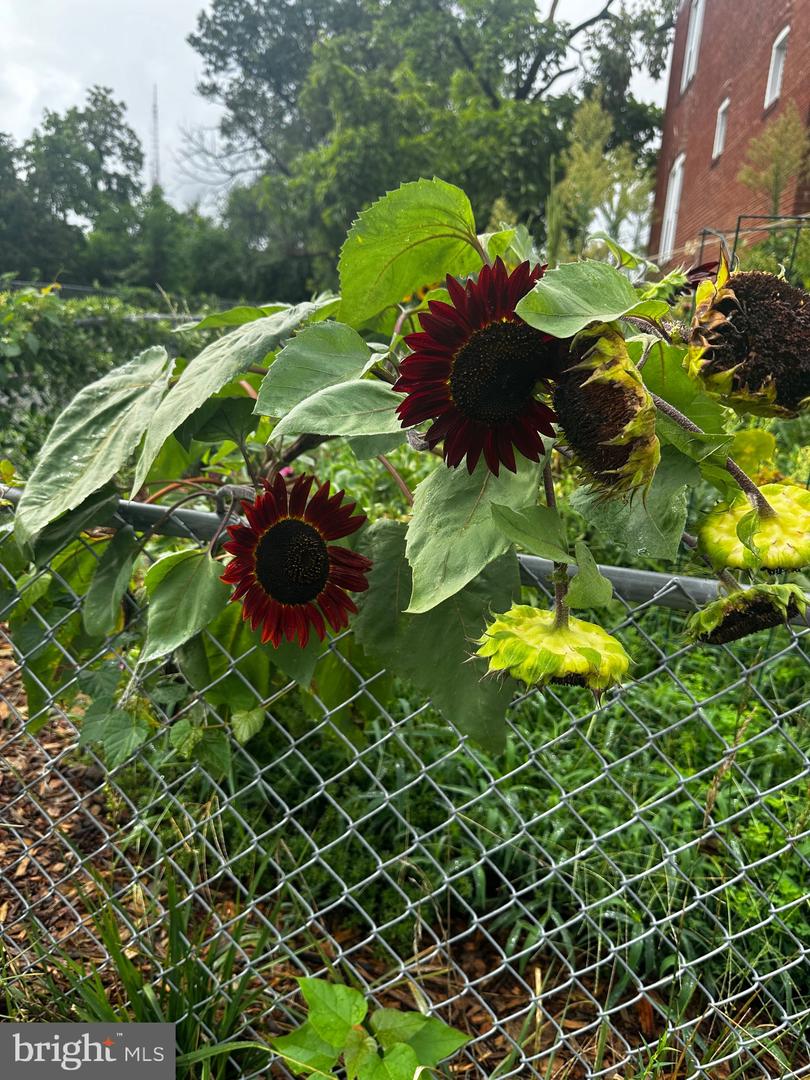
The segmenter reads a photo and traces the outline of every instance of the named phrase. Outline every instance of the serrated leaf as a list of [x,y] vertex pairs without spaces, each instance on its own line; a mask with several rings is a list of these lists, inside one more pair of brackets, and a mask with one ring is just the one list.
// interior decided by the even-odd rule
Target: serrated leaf
[[530,553],[541,557],[572,565],[575,561],[568,553],[564,527],[557,511],[547,507],[534,505],[516,510],[510,507],[492,503],[491,508],[493,520],[503,534]]
[[439,468],[419,484],[415,492],[413,512],[407,535],[407,556],[413,570],[413,591],[407,609],[410,613],[426,612],[459,591],[495,558],[508,550],[512,541],[499,530],[492,517],[491,506],[495,503],[518,509],[532,502],[539,482],[539,466],[519,456],[517,474],[504,470],[496,478],[481,461],[472,475],[461,469]]
[[379,435],[348,437],[346,441],[355,456],[359,460],[368,459],[383,454],[387,454],[392,450],[406,442],[408,433],[403,429],[399,433]]
[[203,729],[195,724],[187,717],[182,717],[172,724],[169,730],[169,741],[171,746],[178,751],[181,757],[187,760],[191,758],[196,748],[203,738]]
[[131,498],[139,490],[164,442],[183,422],[221,388],[252,365],[259,364],[303,322],[317,311],[319,304],[307,302],[287,308],[239,327],[208,345],[185,368],[174,387],[153,413],[135,473]]
[[576,559],[578,570],[570,582],[566,601],[572,609],[581,608],[594,608],[606,605],[613,598],[613,584],[602,575],[590,551],[584,542],[578,541],[575,545]]
[[461,189],[434,177],[407,183],[390,192],[361,213],[353,225],[341,250],[339,264],[342,300],[339,317],[357,327],[387,307],[396,304],[421,284],[443,280],[446,274],[465,275],[481,268],[481,255],[470,244],[476,242],[475,220],[469,199]]
[[340,1047],[336,1047],[320,1037],[310,1022],[306,1022],[293,1032],[270,1040],[271,1047],[298,1075],[313,1075],[330,1078],[334,1075],[330,1072],[340,1056]]
[[181,424],[176,430],[175,437],[182,447],[187,451],[193,439],[203,443],[217,443],[228,440],[240,445],[248,433],[253,431],[259,422],[254,414],[252,399],[247,397],[214,397],[207,401]]
[[672,446],[663,446],[661,460],[645,499],[636,496],[627,500],[603,500],[600,492],[587,488],[579,488],[571,496],[570,505],[608,538],[624,546],[631,555],[655,558],[674,559],[677,555],[687,516],[687,491],[699,481],[700,474],[696,465]]
[[140,544],[131,526],[125,526],[118,531],[102,555],[83,603],[82,616],[85,629],[90,635],[103,636],[112,631],[119,619],[122,599],[128,587],[135,561],[140,550]]
[[374,435],[398,433],[403,429],[395,410],[404,399],[378,380],[348,380],[316,392],[290,411],[274,428],[273,437],[291,434],[346,435]]
[[206,553],[192,550],[174,553],[164,557],[152,566],[145,576],[145,584],[149,597],[147,616],[147,638],[140,660],[145,661],[164,655],[188,640],[210,622],[224,607],[227,602],[230,590],[220,579],[223,567]]
[[197,330],[231,327],[249,323],[287,309],[289,305],[283,304],[271,304],[258,307],[244,305],[236,306],[225,311],[213,313],[196,322],[187,323],[178,327],[175,332],[180,333]]
[[668,313],[669,307],[664,301],[640,301],[635,289],[624,275],[607,263],[586,260],[578,262],[565,263],[547,273],[517,305],[516,312],[529,325],[559,338],[572,337],[593,322],[610,322],[632,315],[643,315],[649,318],[658,318]]
[[263,707],[249,710],[233,712],[231,720],[234,736],[240,744],[245,744],[263,728],[266,718],[266,712]]
[[350,1030],[365,1019],[368,1007],[365,997],[358,991],[351,987],[323,979],[303,977],[297,980],[309,1008],[308,1021],[320,1037],[336,1047],[343,1047]]
[[106,484],[125,463],[136,447],[166,392],[173,362],[162,347],[153,347],[142,352],[131,361],[109,372],[101,379],[82,389],[56,420],[38,456],[36,466],[24,490],[15,515],[16,535],[21,543],[29,542],[38,532],[65,512],[73,509]]
[[358,333],[344,324],[328,321],[305,327],[280,351],[263,380],[255,406],[255,413],[280,418],[315,392],[349,379],[359,379],[369,362],[370,350]]
[[366,652],[383,662],[387,668],[431,696],[434,705],[448,720],[483,745],[496,751],[502,748],[505,735],[504,716],[513,692],[513,681],[481,680],[487,665],[482,661],[469,659],[474,647],[470,643],[483,633],[487,610],[505,611],[520,594],[517,560],[510,553],[495,560],[456,594],[425,614],[411,615],[402,612],[411,589],[411,569],[405,557],[405,526],[398,522],[380,520],[363,537],[363,550],[374,562],[369,575],[370,589],[358,598],[360,611],[353,624],[356,638]]

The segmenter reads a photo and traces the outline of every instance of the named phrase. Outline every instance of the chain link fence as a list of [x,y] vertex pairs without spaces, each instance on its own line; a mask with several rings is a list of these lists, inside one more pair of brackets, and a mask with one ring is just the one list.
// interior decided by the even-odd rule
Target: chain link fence
[[[187,656],[136,667],[131,645],[144,613],[131,593],[119,628],[94,655],[79,662],[61,632],[84,602],[53,551],[39,569],[19,577],[0,549],[0,743],[3,879],[0,915],[4,952],[18,978],[39,969],[51,952],[66,950],[103,969],[105,951],[88,916],[87,893],[115,897],[125,946],[133,951],[160,932],[168,867],[187,900],[209,915],[211,933],[237,942],[239,955],[267,990],[263,1011],[245,1018],[246,1030],[264,1038],[284,1030],[294,1012],[295,976],[324,974],[351,982],[384,1006],[428,1009],[473,1037],[449,1070],[470,1077],[781,1077],[810,1075],[806,1030],[810,1007],[810,800],[808,627],[793,625],[718,648],[693,648],[682,637],[685,614],[717,593],[712,581],[609,568],[616,592],[608,629],[619,634],[634,659],[634,682],[606,696],[600,709],[575,686],[524,693],[510,707],[507,749],[490,756],[443,721],[413,690],[361,656],[349,633],[330,640],[317,664],[310,694],[285,674],[259,685],[253,656],[236,651],[233,638],[203,632],[195,646],[207,660],[202,679]],[[128,695],[142,695],[157,672],[163,680],[149,700],[149,738],[114,764],[78,742],[94,672],[114,664],[129,680]],[[217,515],[120,504],[115,522],[206,541],[219,527]],[[227,742],[227,764],[183,754],[169,737],[180,721],[203,717]],[[244,745],[232,737],[225,705],[265,709],[264,727]],[[523,558],[524,583],[547,593],[547,565]],[[46,581],[59,584],[66,600],[40,612]],[[252,938],[233,932],[244,911],[263,933]],[[8,632],[20,610],[40,632]],[[37,659],[52,649],[47,683]],[[231,983],[219,980],[218,993],[227,998]],[[277,1061],[271,1075],[289,1075]]]

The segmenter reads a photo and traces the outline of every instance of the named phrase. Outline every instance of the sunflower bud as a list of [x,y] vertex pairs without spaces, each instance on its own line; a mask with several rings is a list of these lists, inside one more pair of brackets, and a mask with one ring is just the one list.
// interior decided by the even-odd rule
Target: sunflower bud
[[573,349],[575,353],[594,335],[597,339],[580,360],[558,376],[554,392],[554,408],[567,440],[592,482],[603,490],[605,495],[615,495],[649,487],[660,459],[660,444],[655,432],[655,407],[636,367],[630,358],[623,338],[614,328],[604,325],[576,339]]
[[738,534],[738,527],[743,518],[754,513],[747,498],[743,494],[731,504],[721,503],[706,516],[698,530],[698,546],[716,568],[761,569],[771,570],[796,569],[810,565],[810,490],[793,484],[773,483],[760,486],[760,490],[774,511],[772,516],[760,516],[750,533],[751,542],[757,550],[757,554],[742,542]]
[[516,604],[508,611],[495,617],[477,643],[477,655],[489,659],[489,673],[506,672],[530,686],[543,686],[549,683],[577,685],[589,688],[598,696],[607,688],[619,684],[629,668],[630,660],[621,643],[597,625],[569,616],[565,626],[555,626],[555,612]]
[[770,585],[759,585],[721,597],[690,617],[686,629],[687,636],[694,641],[710,644],[723,644],[737,640],[761,630],[787,623],[791,619],[805,614],[808,602],[801,588],[793,584],[774,584]]
[[707,391],[738,412],[770,416],[794,417],[810,406],[810,294],[775,275],[758,271],[729,273],[728,262],[723,258],[715,282],[703,281],[698,287],[688,355],[685,362],[690,375],[700,380]]

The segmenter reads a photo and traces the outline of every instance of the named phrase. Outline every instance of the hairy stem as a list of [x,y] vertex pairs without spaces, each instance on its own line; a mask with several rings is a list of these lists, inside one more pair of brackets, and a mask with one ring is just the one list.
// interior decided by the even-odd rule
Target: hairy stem
[[[729,456],[724,463],[725,468],[748,498],[753,508],[759,513],[762,518],[767,518],[776,516],[774,509],[751,478]],[[651,392],[652,400],[658,410],[685,430],[697,434],[706,434],[703,430],[668,402]]]
[[[563,629],[568,627],[569,607],[567,601],[569,582],[567,567],[564,563],[555,562],[553,566],[552,579],[554,586],[554,608],[555,612],[554,627]],[[543,479],[546,502],[550,509],[556,509],[556,497],[551,469],[550,460],[547,459],[543,471]]]
[[378,454],[377,458],[392,477],[410,506],[414,504],[414,497],[404,480],[396,468],[384,454]]

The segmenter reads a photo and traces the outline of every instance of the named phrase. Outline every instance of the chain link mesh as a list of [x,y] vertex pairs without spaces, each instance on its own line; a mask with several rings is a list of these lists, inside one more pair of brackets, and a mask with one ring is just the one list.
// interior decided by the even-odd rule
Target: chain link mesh
[[[78,741],[83,699],[64,700],[100,662],[118,664],[135,692],[164,661],[135,670],[126,641],[144,613],[130,596],[125,624],[94,656],[79,661],[59,638],[84,601],[60,574],[57,557],[18,581],[0,553],[0,747],[4,872],[0,912],[5,950],[20,977],[42,964],[50,949],[105,959],[85,898],[100,886],[117,899],[125,943],[132,948],[160,933],[168,866],[184,894],[211,918],[211,933],[236,943],[243,963],[267,989],[266,1008],[245,1023],[263,1038],[284,1029],[299,974],[345,977],[381,1004],[425,1008],[473,1035],[452,1069],[473,1077],[777,1077],[810,1075],[807,1044],[810,835],[810,761],[807,750],[808,628],[796,625],[725,647],[696,649],[683,642],[683,613],[713,584],[619,570],[614,577],[621,613],[614,625],[634,659],[634,680],[595,708],[580,689],[564,687],[522,694],[510,706],[507,750],[491,757],[438,717],[411,689],[358,655],[349,632],[325,646],[311,697],[302,695],[294,679],[276,679],[270,695],[252,683],[248,659],[205,631],[211,677],[172,700],[151,699],[152,735],[137,751],[112,769]],[[228,734],[231,762],[226,774],[165,749],[169,726],[204,712],[208,723],[226,722],[219,704],[235,698],[267,711],[263,731],[245,747]],[[205,540],[216,530],[217,516],[179,510],[171,518],[171,533]],[[38,613],[47,581],[59,581],[70,603]],[[56,649],[56,683],[42,680],[36,658]],[[23,608],[38,635],[10,634],[7,623]],[[539,560],[524,559],[524,579],[547,592]],[[262,934],[250,939],[233,931],[244,910]],[[124,503],[117,520],[139,523]],[[211,970],[219,996],[230,992]]]

